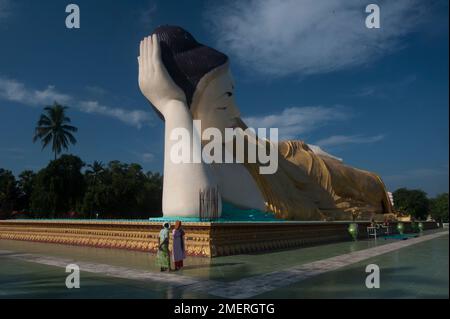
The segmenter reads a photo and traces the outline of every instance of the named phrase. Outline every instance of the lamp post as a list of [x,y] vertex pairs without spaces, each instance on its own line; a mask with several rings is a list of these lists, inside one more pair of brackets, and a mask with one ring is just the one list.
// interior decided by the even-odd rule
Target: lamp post
[[400,234],[403,235],[404,231],[404,224],[401,222],[400,221],[397,225],[397,229]]
[[352,237],[354,241],[356,241],[358,236],[358,224],[356,223],[351,223],[348,228],[348,231],[351,236]]

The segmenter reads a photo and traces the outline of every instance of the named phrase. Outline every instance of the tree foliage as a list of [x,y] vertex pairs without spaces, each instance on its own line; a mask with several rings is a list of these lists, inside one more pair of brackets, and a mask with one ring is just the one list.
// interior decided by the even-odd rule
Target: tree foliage
[[162,177],[159,173],[145,172],[139,164],[126,164],[115,160],[106,165],[97,161],[86,166],[79,157],[71,155],[62,155],[59,159],[51,161],[48,166],[35,173],[31,171],[24,171],[16,179],[12,172],[0,169],[0,218],[11,218],[13,211],[26,212],[26,216],[38,218],[62,218],[71,217],[96,218],[98,213],[98,218],[144,218],[161,216],[162,190]]
[[0,219],[13,217],[14,212],[21,212],[27,216],[39,218],[53,218],[78,217],[93,218],[98,216],[102,218],[147,218],[153,216],[161,216],[162,190],[162,175],[143,171],[141,166],[137,164],[126,164],[115,160],[106,165],[100,162],[96,161],[86,166],[78,156],[66,155],[56,158],[63,150],[67,150],[70,144],[76,144],[76,140],[73,134],[79,130],[74,126],[70,125],[71,121],[66,112],[68,108],[55,102],[52,106],[46,106],[36,125],[33,141],[41,140],[42,148],[51,145],[55,159],[37,173],[30,171],[24,171],[19,175],[17,180],[11,171],[0,169]]
[[400,188],[393,193],[394,205],[397,211],[404,214],[409,214],[413,217],[419,219],[425,219],[429,212],[429,200],[425,192],[421,190],[410,190],[406,188]]
[[69,144],[76,144],[77,142],[72,133],[78,132],[78,129],[70,124],[71,122],[70,118],[66,116],[66,111],[68,107],[59,104],[56,102],[51,106],[44,107],[45,112],[41,115],[39,120],[38,120],[33,141],[41,140],[42,148],[46,147],[51,143],[55,160],[62,151],[63,149],[68,150]]
[[19,175],[17,183],[18,196],[17,201],[17,205],[16,209],[19,211],[30,211],[30,207],[31,195],[33,191],[36,174],[30,170],[25,170]]
[[63,217],[66,213],[71,212],[76,210],[84,194],[84,177],[81,171],[84,164],[79,157],[71,155],[63,155],[58,159],[50,162],[46,168],[38,172],[34,185],[32,194],[30,207],[31,211],[40,217],[49,217],[47,218]]
[[443,193],[430,200],[430,211],[431,215],[436,221],[443,222],[448,222],[449,220],[449,198],[448,193]]
[[17,184],[15,177],[11,171],[5,170],[0,168],[0,218],[5,218],[10,217],[15,207],[17,200],[18,195]]
[[125,164],[118,161],[112,161],[104,168],[99,162],[92,165],[90,170],[86,171],[86,179],[87,187],[83,202],[82,211],[86,214],[98,213],[100,216],[108,218],[119,218],[125,215],[130,218],[140,218],[152,216],[159,216],[161,211],[162,185],[162,176],[158,174],[154,174],[150,172],[146,174],[142,171],[142,167],[137,164]]

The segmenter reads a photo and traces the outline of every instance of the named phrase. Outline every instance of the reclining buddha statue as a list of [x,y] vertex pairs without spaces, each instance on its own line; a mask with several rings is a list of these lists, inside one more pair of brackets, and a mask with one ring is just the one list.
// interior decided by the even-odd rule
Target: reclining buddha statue
[[[199,217],[199,190],[217,187],[219,216],[222,211],[223,203],[228,203],[234,207],[272,213],[279,219],[315,221],[362,219],[370,219],[376,215],[392,213],[392,208],[383,182],[377,174],[347,166],[339,159],[316,147],[299,140],[277,142],[278,167],[273,174],[260,174],[258,163],[207,163],[203,162],[177,163],[170,159],[176,142],[170,135],[175,128],[183,128],[193,135],[199,135],[203,145],[203,131],[208,128],[215,128],[223,133],[226,128],[247,128],[235,103],[235,83],[230,72],[229,58],[225,54],[199,43],[183,28],[175,26],[161,26],[140,42],[139,69],[139,88],[165,123],[163,206],[163,216]],[[196,130],[193,120],[201,120],[201,131]]]

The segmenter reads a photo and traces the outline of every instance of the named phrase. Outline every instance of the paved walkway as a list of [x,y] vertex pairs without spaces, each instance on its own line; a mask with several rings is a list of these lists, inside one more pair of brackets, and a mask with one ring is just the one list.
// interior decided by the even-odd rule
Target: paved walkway
[[35,263],[43,265],[66,268],[67,264],[77,264],[82,272],[87,272],[110,277],[152,283],[161,283],[173,288],[202,293],[225,298],[249,298],[300,282],[306,279],[351,265],[378,256],[449,234],[448,230],[444,231],[382,245],[366,249],[291,267],[281,270],[228,282],[209,280],[172,273],[160,273],[109,265],[100,263],[95,263],[63,258],[24,253],[17,253],[5,250],[0,250],[0,256],[22,261]]

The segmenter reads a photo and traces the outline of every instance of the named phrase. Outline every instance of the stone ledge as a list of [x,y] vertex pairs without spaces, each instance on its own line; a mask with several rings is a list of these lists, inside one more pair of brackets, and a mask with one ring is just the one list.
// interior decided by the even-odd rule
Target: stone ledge
[[[325,243],[351,240],[347,230],[349,222],[238,222],[216,223],[212,222],[184,223],[183,227],[186,233],[186,246],[187,254],[191,256],[212,257],[250,253],[315,245]],[[0,239],[26,241],[105,248],[138,250],[156,253],[158,245],[158,235],[161,228],[161,222],[139,221],[120,221],[54,220],[9,220],[0,222]],[[369,222],[358,222],[360,230],[359,237],[367,237],[366,228]],[[424,222],[424,230],[438,228],[435,222]],[[406,233],[412,231],[409,223],[404,223]],[[391,226],[395,230],[395,223]]]

